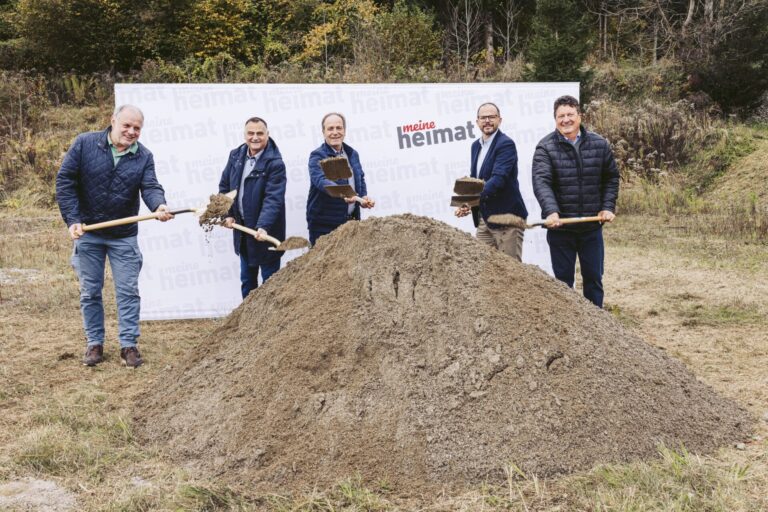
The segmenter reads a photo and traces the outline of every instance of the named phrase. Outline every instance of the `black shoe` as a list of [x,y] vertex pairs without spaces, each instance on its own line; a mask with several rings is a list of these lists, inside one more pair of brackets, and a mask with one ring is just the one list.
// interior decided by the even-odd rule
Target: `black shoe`
[[97,344],[92,345],[88,345],[85,355],[83,359],[83,364],[91,367],[95,366],[103,361],[103,345]]
[[135,347],[129,347],[125,348],[121,348],[120,356],[124,365],[131,368],[136,368],[143,364],[143,360],[137,348]]

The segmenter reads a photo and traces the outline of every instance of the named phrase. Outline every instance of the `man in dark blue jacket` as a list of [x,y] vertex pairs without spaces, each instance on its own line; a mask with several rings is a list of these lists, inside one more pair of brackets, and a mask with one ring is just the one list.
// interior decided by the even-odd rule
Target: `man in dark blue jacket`
[[241,291],[243,299],[258,286],[258,273],[261,268],[262,283],[279,270],[282,252],[270,251],[271,244],[262,240],[262,236],[268,234],[281,240],[285,238],[286,225],[285,214],[286,168],[277,145],[269,136],[267,124],[262,118],[252,117],[246,121],[244,131],[245,143],[231,151],[219,184],[219,192],[224,193],[234,190],[239,191],[223,226],[231,228],[234,222],[259,231],[258,237],[252,237],[237,230],[233,232],[234,250],[240,256],[241,275]]
[[133,369],[144,363],[138,350],[140,300],[137,280],[143,262],[137,241],[138,227],[136,223],[84,232],[84,225],[133,216],[139,212],[139,193],[150,211],[158,212],[158,220],[165,221],[173,218],[165,204],[164,190],[155,177],[153,154],[138,141],[144,120],[143,114],[136,106],[124,105],[116,109],[109,128],[104,131],[80,134],[68,150],[56,178],[56,197],[63,218],[74,241],[72,264],[78,275],[80,286],[80,301],[87,341],[84,365],[94,366],[102,362],[105,335],[102,297],[105,263],[109,257],[115,288],[118,317],[120,352],[122,362]]
[[468,215],[471,211],[477,231],[476,235],[478,240],[500,250],[518,260],[522,261],[523,228],[504,226],[486,223],[489,216],[499,214],[513,214],[524,219],[527,217],[527,211],[519,189],[516,145],[512,140],[498,129],[502,121],[498,107],[492,103],[484,103],[479,108],[477,114],[477,124],[482,134],[481,138],[473,143],[471,149],[471,176],[486,181],[480,196],[480,206],[471,208],[465,205],[455,211],[456,216],[461,217]]
[[[360,220],[360,208],[373,208],[375,204],[374,200],[368,196],[364,173],[356,150],[344,143],[346,124],[346,120],[341,113],[329,113],[322,118],[321,125],[325,142],[310,154],[309,163],[310,186],[307,203],[307,219],[310,243],[314,245],[315,241],[321,236],[329,233],[349,220]],[[333,181],[326,178],[320,166],[320,161],[332,157],[346,157],[353,174],[352,178]],[[356,196],[347,198],[332,197],[325,188],[326,185],[349,184],[355,190]]]
[[[549,229],[547,235],[553,270],[556,278],[573,288],[576,256],[580,262],[584,296],[599,307],[603,307],[603,293],[602,279],[604,264],[604,247],[602,233],[602,222],[613,222],[619,187],[619,175],[610,145],[603,137],[588,131],[581,124],[581,114],[578,100],[571,96],[562,96],[554,102],[556,130],[545,137],[538,144],[534,154],[532,168],[533,188]],[[601,221],[579,224],[561,224],[561,218],[583,217],[598,216]]]

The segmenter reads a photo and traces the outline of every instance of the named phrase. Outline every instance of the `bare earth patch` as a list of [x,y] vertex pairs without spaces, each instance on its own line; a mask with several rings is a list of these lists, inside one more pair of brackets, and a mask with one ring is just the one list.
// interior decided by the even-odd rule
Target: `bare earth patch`
[[74,495],[68,491],[59,487],[55,482],[29,478],[0,484],[0,510],[19,512],[25,511],[44,512],[67,512],[76,509],[77,502]]

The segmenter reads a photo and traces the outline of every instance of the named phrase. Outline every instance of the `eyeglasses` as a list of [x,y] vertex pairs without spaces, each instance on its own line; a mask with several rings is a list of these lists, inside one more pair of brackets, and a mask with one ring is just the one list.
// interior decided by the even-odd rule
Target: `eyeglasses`
[[496,115],[488,115],[484,116],[478,116],[478,120],[483,121],[489,121],[497,119],[500,116]]

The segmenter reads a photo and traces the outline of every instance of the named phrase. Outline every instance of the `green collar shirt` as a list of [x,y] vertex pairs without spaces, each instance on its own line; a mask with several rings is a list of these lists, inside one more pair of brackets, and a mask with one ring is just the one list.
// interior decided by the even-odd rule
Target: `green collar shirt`
[[130,147],[123,151],[118,151],[118,150],[111,139],[111,133],[108,133],[108,143],[111,150],[114,162],[114,166],[116,167],[121,158],[129,153],[132,154],[136,154],[138,147],[138,142],[134,142]]

